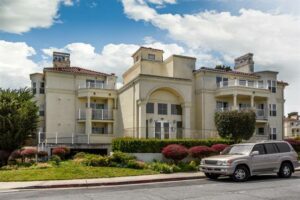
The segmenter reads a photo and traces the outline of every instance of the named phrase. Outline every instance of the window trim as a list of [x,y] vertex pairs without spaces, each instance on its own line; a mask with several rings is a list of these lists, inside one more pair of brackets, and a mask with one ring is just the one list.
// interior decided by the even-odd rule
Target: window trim
[[[168,115],[168,104],[164,103],[157,103],[157,107],[158,115]],[[160,106],[167,106],[165,108],[167,109],[162,109],[161,111]],[[164,112],[160,112],[162,111],[166,111],[166,113]]]

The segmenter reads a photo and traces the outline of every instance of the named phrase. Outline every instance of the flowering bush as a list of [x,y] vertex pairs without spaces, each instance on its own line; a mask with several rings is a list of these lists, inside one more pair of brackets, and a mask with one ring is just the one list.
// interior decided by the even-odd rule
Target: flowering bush
[[300,140],[294,139],[288,139],[284,140],[286,141],[293,146],[294,150],[298,152],[300,152]]
[[21,151],[21,156],[25,158],[31,158],[35,157],[36,154],[37,156],[37,150],[34,148],[28,148]]
[[181,145],[176,144],[173,144],[169,145],[164,148],[163,147],[162,153],[166,158],[171,159],[176,162],[181,160],[188,156],[188,149],[185,147]]
[[205,146],[196,146],[189,149],[189,151],[190,155],[194,158],[201,159],[205,157],[207,157],[216,153],[216,152],[213,148]]
[[70,149],[69,148],[64,146],[59,146],[61,147],[56,147],[52,149],[52,154],[55,155],[59,156],[61,159],[64,159],[66,155],[67,156],[70,152]]
[[230,145],[222,144],[215,144],[210,147],[217,152],[221,152]]
[[9,160],[14,160],[22,158],[21,151],[22,150],[17,149],[19,150],[14,150],[10,155]]

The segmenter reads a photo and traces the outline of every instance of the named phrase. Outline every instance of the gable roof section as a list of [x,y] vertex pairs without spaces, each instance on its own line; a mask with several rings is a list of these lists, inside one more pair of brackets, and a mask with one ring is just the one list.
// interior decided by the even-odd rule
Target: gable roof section
[[96,76],[114,76],[114,74],[108,74],[91,70],[86,69],[79,67],[66,67],[58,68],[60,67],[53,68],[55,67],[50,67],[48,68],[44,68],[44,71],[54,72],[69,73],[76,74],[80,74]]

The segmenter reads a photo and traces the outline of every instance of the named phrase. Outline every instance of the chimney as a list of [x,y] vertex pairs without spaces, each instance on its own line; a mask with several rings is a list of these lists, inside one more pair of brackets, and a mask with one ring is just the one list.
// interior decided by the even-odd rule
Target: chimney
[[234,69],[237,71],[248,73],[253,73],[254,71],[254,67],[253,54],[251,53],[247,53],[249,54],[246,54],[242,56],[235,59],[235,65]]
[[53,52],[53,67],[55,68],[59,68],[70,67],[70,54],[68,53],[57,52]]

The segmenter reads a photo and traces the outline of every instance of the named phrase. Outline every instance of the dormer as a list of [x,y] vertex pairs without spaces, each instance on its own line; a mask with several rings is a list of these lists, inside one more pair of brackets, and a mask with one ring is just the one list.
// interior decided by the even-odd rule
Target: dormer
[[251,53],[247,53],[249,54],[246,54],[242,56],[235,59],[235,66],[234,68],[236,71],[248,73],[253,73],[254,71],[254,67],[253,54]]
[[134,63],[136,63],[140,61],[148,61],[163,62],[163,50],[150,48],[144,47],[140,47],[132,56]]
[[70,55],[69,53],[57,52],[53,52],[53,67],[56,68],[61,68],[70,67]]

